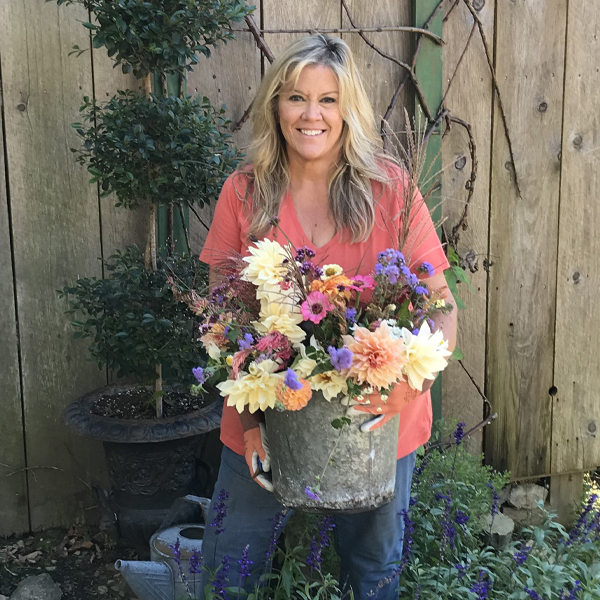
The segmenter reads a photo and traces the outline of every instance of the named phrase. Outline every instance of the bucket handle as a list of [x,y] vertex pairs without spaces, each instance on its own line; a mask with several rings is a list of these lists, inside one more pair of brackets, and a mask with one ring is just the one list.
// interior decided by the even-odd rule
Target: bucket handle
[[178,514],[182,507],[186,503],[191,503],[200,506],[204,520],[206,523],[208,511],[210,506],[210,499],[189,494],[187,495],[176,499],[171,506],[168,513],[165,516],[159,528],[159,531],[174,525]]

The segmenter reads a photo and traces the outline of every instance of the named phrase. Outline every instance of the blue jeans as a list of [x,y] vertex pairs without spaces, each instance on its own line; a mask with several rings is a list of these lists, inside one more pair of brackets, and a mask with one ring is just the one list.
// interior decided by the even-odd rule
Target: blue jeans
[[[224,446],[218,478],[213,496],[203,543],[204,564],[210,569],[214,569],[221,564],[224,556],[228,555],[231,561],[228,573],[229,585],[236,587],[239,583],[239,560],[245,547],[249,543],[249,557],[254,563],[251,577],[246,580],[244,587],[251,591],[256,580],[264,571],[267,551],[272,543],[272,536],[276,515],[285,509],[275,498],[273,494],[265,490],[252,480],[245,459]],[[399,513],[409,505],[411,479],[416,457],[415,452],[397,461],[395,497],[391,503],[370,511],[356,514],[336,514],[334,532],[336,547],[341,558],[340,586],[344,590],[353,589],[355,600],[398,600],[398,578],[393,575],[401,556],[404,527],[403,518]],[[227,514],[223,522],[223,532],[219,534],[210,525],[215,514],[213,509],[221,489],[228,491]],[[289,509],[280,521],[282,529],[292,513]],[[392,582],[384,583],[388,577]]]

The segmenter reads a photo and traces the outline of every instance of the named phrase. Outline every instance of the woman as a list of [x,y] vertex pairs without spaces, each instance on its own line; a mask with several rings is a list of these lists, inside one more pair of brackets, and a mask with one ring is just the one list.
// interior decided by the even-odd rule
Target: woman
[[[315,253],[314,264],[337,263],[350,273],[365,275],[373,271],[378,252],[396,246],[407,176],[382,152],[374,115],[348,46],[342,40],[315,34],[295,42],[272,64],[261,83],[252,112],[253,132],[252,163],[230,176],[224,185],[200,260],[214,266],[230,251],[246,254],[251,238],[289,239],[295,247],[307,246]],[[429,392],[419,395],[405,384],[398,385],[385,404],[375,401],[357,409],[375,414],[366,429],[379,427],[401,410],[395,501],[366,513],[335,516],[335,537],[341,557],[341,585],[352,589],[357,600],[373,596],[385,600],[397,597],[398,582],[393,573],[402,551],[403,521],[399,513],[407,507],[416,448],[428,440],[431,426],[431,408]],[[260,574],[272,536],[276,516],[283,508],[269,491],[266,478],[252,479],[254,457],[266,458],[257,415],[240,414],[232,407],[224,407],[220,436],[225,445],[213,506],[219,502],[216,496],[222,488],[229,492],[228,512],[222,528],[207,527],[202,549],[207,566],[216,569],[225,555],[232,557],[229,580],[238,585],[237,560],[248,543],[250,558]],[[442,270],[449,267],[426,208],[418,192],[411,220],[411,264],[432,263],[436,273],[426,281],[430,289],[441,289],[449,299]],[[454,313],[437,318],[436,327],[441,328],[453,349],[456,325]],[[282,526],[290,515],[289,510],[282,519]],[[213,282],[218,274],[211,269]]]

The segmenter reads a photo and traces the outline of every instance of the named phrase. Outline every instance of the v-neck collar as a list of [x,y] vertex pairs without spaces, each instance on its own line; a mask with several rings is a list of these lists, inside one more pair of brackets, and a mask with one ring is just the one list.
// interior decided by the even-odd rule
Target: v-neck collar
[[304,230],[297,214],[295,206],[292,197],[291,192],[288,187],[285,193],[284,198],[284,203],[287,203],[288,210],[290,211],[292,218],[295,221],[295,225],[298,231],[301,232],[305,245],[307,245],[317,253],[321,253],[337,240],[339,233],[339,228],[328,242],[322,246],[318,247],[312,242]]

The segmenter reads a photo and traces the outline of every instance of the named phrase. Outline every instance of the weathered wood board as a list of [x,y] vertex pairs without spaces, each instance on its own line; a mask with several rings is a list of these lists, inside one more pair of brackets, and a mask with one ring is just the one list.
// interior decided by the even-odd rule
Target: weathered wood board
[[5,161],[5,151],[3,140],[2,122],[0,121],[0,312],[0,338],[3,344],[3,349],[0,353],[0,388],[2,396],[2,411],[3,417],[0,421],[0,536],[6,536],[29,529],[29,517],[26,473],[18,470],[25,468],[25,445],[22,415],[22,403],[19,366],[19,350],[11,249],[8,190],[6,184]]
[[552,404],[549,392],[553,382],[556,272],[563,80],[564,74],[564,36],[566,24],[566,3],[561,0],[536,0],[531,2],[503,2],[497,4],[496,65],[514,150],[522,197],[517,195],[511,161],[497,103],[494,104],[493,159],[490,229],[490,257],[493,262],[490,273],[488,315],[488,396],[500,417],[486,434],[486,450],[488,458],[496,468],[510,469],[514,478],[549,472]]
[[[341,23],[340,12],[340,0],[307,0],[303,2],[282,2],[278,0],[262,0],[262,29],[299,29],[339,28]],[[265,40],[276,57],[292,42],[309,34],[286,34],[265,34]],[[268,61],[264,58],[264,68],[268,68]]]
[[[347,33],[340,35],[348,44],[353,52],[374,110],[378,126],[386,112],[399,83],[405,77],[405,69],[377,53],[356,33]],[[398,26],[412,26],[412,8],[410,2],[398,2],[394,0],[384,0],[374,3],[365,2],[360,0],[346,0],[352,20],[357,27]],[[411,57],[411,34],[405,32],[384,32],[368,33],[364,35],[382,51],[402,62],[409,62]],[[388,122],[391,129],[397,135],[400,143],[405,141],[403,133],[405,127],[404,110],[412,111],[412,89],[408,83],[399,96]],[[342,9],[342,28],[352,27],[346,11]]]
[[[134,243],[142,249],[145,247],[147,211],[143,209],[133,211],[120,207],[115,207],[116,197],[112,195],[100,200],[100,220],[103,257],[105,261],[116,249],[121,249]],[[104,47],[91,51],[91,65],[89,52],[81,56],[78,60],[83,62],[81,68],[93,67],[94,97],[98,103],[105,103],[120,90],[142,91],[141,81],[137,79],[132,75],[124,75],[120,67],[113,68],[115,62],[108,57]]]
[[[459,323],[457,346],[464,354],[464,365],[483,391],[485,383],[485,351],[487,274],[483,266],[488,248],[489,173],[491,146],[491,104],[492,82],[481,37],[476,29],[445,100],[445,104],[453,116],[462,119],[471,125],[476,147],[477,176],[465,226],[459,233],[458,251],[460,256],[474,255],[477,271],[467,271],[476,293],[470,292],[463,283],[458,291],[467,308],[458,312]],[[443,139],[442,152],[443,173],[442,182],[442,207],[445,231],[451,232],[462,216],[468,196],[467,184],[472,167],[467,130],[455,122]],[[483,400],[458,362],[452,361],[443,375],[442,415],[447,419],[453,418],[466,423],[469,429],[483,419]],[[444,69],[444,94],[462,55],[474,23],[472,16],[462,2],[454,10],[444,24],[443,36],[446,41],[443,51]],[[483,24],[488,41],[493,39],[494,5],[486,2],[478,14]],[[479,452],[483,449],[481,432],[472,437],[469,446],[472,451]]]
[[554,384],[557,392],[553,399],[552,426],[552,473],[560,473],[583,469],[594,469],[600,465],[600,374],[598,367],[600,308],[600,276],[597,265],[600,246],[600,116],[598,108],[598,92],[600,88],[600,7],[597,3],[577,2],[570,4],[567,37],[561,181],[557,287],[556,338],[554,362]]
[[[73,45],[85,46],[90,38],[79,22],[86,19],[85,10],[32,0],[0,4],[0,50],[2,66],[8,172],[11,197],[17,302],[21,348],[24,412],[28,467],[41,467],[28,472],[31,525],[33,529],[63,525],[72,521],[83,503],[91,502],[91,497],[77,477],[85,479],[101,454],[95,444],[74,438],[59,424],[61,411],[67,403],[106,380],[95,364],[86,361],[85,342],[73,340],[69,317],[64,314],[66,303],[57,300],[55,290],[83,275],[100,275],[100,241],[97,192],[88,183],[89,176],[75,163],[70,148],[76,144],[76,135],[69,124],[77,119],[81,95],[93,95],[90,65],[67,56]],[[42,467],[56,467],[63,470],[46,469]]]
[[[208,59],[200,55],[200,62],[187,77],[187,93],[194,97],[208,97],[215,109],[219,110],[222,105],[226,106],[226,117],[232,120],[232,125],[238,122],[254,98],[261,76],[261,64],[260,53],[253,38],[250,33],[238,33],[234,39],[211,50],[211,55]],[[190,244],[194,253],[199,253],[207,234],[206,228],[191,212],[190,217]],[[248,119],[238,131],[234,133],[232,139],[238,148],[246,152],[251,139],[251,124]],[[212,219],[212,207],[206,207],[198,211],[203,223],[208,225]],[[254,19],[259,19],[260,10],[254,12]]]

